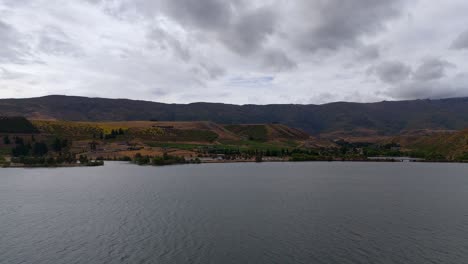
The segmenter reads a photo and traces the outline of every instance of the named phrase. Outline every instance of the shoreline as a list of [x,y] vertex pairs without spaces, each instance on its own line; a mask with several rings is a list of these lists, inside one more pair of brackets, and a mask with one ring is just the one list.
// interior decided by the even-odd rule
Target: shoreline
[[127,163],[131,165],[142,166],[160,167],[182,165],[217,164],[223,164],[246,163],[308,163],[319,162],[336,163],[340,162],[359,163],[359,162],[364,163],[436,163],[459,164],[468,164],[468,161],[415,161],[407,162],[387,160],[320,160],[302,161],[280,160],[271,160],[263,161],[259,162],[254,160],[221,160],[205,161],[198,163],[179,163],[163,165],[158,165],[146,164],[140,165],[130,161],[105,160],[103,164],[95,165],[71,164],[63,164],[50,166],[32,165],[26,165],[16,164],[4,166],[6,165],[1,164],[0,169],[5,168],[69,168],[92,167],[97,167],[106,166],[106,162],[123,162]]
[[49,165],[33,164],[29,165],[23,164],[16,164],[18,163],[12,164],[0,164],[0,169],[3,168],[68,168],[87,167],[98,167],[103,166],[105,165],[104,161],[102,164],[59,164]]

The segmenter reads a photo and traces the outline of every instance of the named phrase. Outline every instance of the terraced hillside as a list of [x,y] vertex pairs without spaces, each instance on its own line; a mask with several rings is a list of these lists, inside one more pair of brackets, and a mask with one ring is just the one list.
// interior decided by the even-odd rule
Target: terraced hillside
[[[198,142],[233,141],[257,141],[261,142],[274,141],[295,140],[300,141],[307,140],[310,136],[303,131],[278,124],[236,125],[221,125],[211,122],[164,122],[142,121],[114,122],[82,122],[39,120],[33,120],[32,123],[37,130],[44,134],[54,135],[78,140],[83,139],[95,139],[111,135],[113,130],[121,139],[137,139],[158,141],[165,142]],[[114,131],[121,131],[119,134]]]
[[62,137],[78,140],[88,139],[117,138],[124,140],[136,139],[157,141],[180,142],[213,142],[218,139],[238,139],[222,127],[216,124],[208,122],[162,122],[140,121],[118,122],[79,122],[61,121],[39,120],[33,120],[32,123],[41,133],[55,135]]
[[459,160],[468,161],[468,130],[451,133],[439,133],[421,137],[400,137],[393,140],[400,143],[405,148],[419,152],[423,155],[430,156],[440,156],[435,158],[453,160]]
[[245,140],[264,141],[270,141],[293,140],[306,140],[311,137],[305,132],[301,130],[292,128],[279,124],[243,124],[241,125],[226,125],[225,128]]

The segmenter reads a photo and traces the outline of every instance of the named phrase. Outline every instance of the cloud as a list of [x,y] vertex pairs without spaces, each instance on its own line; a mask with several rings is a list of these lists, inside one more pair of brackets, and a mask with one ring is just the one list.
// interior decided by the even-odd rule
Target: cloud
[[62,55],[79,56],[83,56],[83,51],[78,47],[73,44],[73,40],[59,28],[55,27],[48,27],[43,30],[40,35],[37,48],[38,50],[50,55],[56,55],[60,56]]
[[229,81],[229,85],[234,86],[247,87],[264,86],[269,84],[274,81],[274,77],[272,76],[261,76],[257,77],[239,77],[231,78]]
[[0,79],[7,80],[13,80],[22,78],[27,76],[28,75],[23,73],[17,72],[13,72],[6,69],[0,68]]
[[225,45],[234,51],[242,55],[248,55],[258,50],[269,35],[273,34],[276,21],[275,15],[273,11],[265,8],[261,8],[247,13],[237,18],[237,20],[228,28],[219,32],[220,39],[225,43]]
[[453,42],[451,46],[451,48],[456,49],[468,49],[468,30],[459,35]]
[[206,72],[211,79],[216,79],[224,75],[226,71],[225,70],[225,69],[217,65],[211,64],[201,63],[200,65],[202,69]]
[[[227,27],[230,25],[233,14],[234,5],[231,1],[215,0],[167,0],[163,1],[163,5],[171,16],[185,26],[192,27],[215,30],[219,30]],[[148,4],[148,1],[144,2]]]
[[310,26],[304,33],[299,36],[298,41],[299,46],[306,50],[315,51],[322,49],[331,50],[336,50],[342,47],[348,46],[352,46],[360,42],[359,38],[365,35],[373,35],[379,33],[384,30],[387,21],[398,16],[401,12],[402,4],[400,0],[361,0],[357,1],[337,0],[330,0],[326,1],[304,1],[301,7],[307,9],[309,15],[318,17],[317,21]]
[[295,62],[291,59],[283,52],[279,50],[270,50],[266,52],[265,52],[262,64],[264,68],[274,71],[278,72],[291,70],[296,68],[297,66],[296,62]]
[[410,66],[398,61],[392,61],[384,62],[376,67],[373,71],[381,80],[389,85],[384,93],[395,99],[436,99],[463,96],[468,96],[468,75],[464,74],[448,75],[447,73],[449,68],[456,68],[456,66],[446,60],[435,58],[425,58],[420,62],[418,67],[414,71]]
[[459,74],[451,78],[449,78],[438,80],[429,80],[423,81],[413,80],[406,82],[391,89],[388,92],[390,96],[396,99],[436,99],[468,96],[468,74]]
[[385,61],[371,69],[383,82],[392,84],[402,82],[406,80],[410,76],[412,72],[411,67],[399,61]]
[[173,54],[178,58],[182,59],[184,61],[189,61],[191,58],[191,53],[188,47],[183,45],[178,39],[167,32],[163,29],[159,27],[155,27],[149,30],[148,37],[150,43],[148,44],[152,47],[156,46],[160,49],[165,50],[172,50]]
[[[388,0],[299,0],[295,1],[273,0],[112,0],[60,1],[38,0],[0,0],[0,75],[1,97],[25,97],[49,94],[62,94],[156,100],[166,102],[216,101],[231,103],[321,103],[344,100],[363,102],[385,100],[463,95],[465,79],[461,76],[468,71],[468,61],[453,49],[467,49],[466,14],[468,2],[463,0],[448,0],[441,3],[418,1]],[[465,32],[456,37],[452,32]]]
[[380,58],[380,47],[377,45],[366,45],[357,50],[357,59],[360,60],[375,60],[379,58]]
[[450,67],[454,67],[454,65],[445,60],[443,60],[435,58],[429,58],[431,59],[426,59],[415,71],[413,74],[413,78],[416,80],[422,81],[433,80],[439,79],[445,76],[446,68]]
[[239,0],[177,0],[179,1],[167,0],[151,1],[139,0],[133,1],[127,0],[114,7],[111,13],[126,12],[132,8],[137,12],[151,19],[158,17],[163,17],[170,18],[173,22],[177,23],[187,32],[197,34],[201,34],[210,39],[215,39],[232,51],[243,56],[249,55],[260,49],[267,36],[275,33],[275,25],[277,18],[273,5],[269,6],[265,5],[254,7],[249,6],[246,2]]
[[12,62],[19,63],[24,62],[28,53],[28,46],[24,44],[21,40],[22,36],[10,25],[0,20],[0,41],[1,45],[0,50],[0,62]]

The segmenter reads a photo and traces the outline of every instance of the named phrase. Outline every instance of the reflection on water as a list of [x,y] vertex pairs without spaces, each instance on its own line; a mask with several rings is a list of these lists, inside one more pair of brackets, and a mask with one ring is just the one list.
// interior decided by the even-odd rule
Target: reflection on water
[[105,167],[89,168],[28,169],[0,169],[0,263],[45,263],[238,263],[468,263],[468,165],[458,164],[350,163],[319,163],[212,164],[159,167],[142,167],[121,163],[106,163]]

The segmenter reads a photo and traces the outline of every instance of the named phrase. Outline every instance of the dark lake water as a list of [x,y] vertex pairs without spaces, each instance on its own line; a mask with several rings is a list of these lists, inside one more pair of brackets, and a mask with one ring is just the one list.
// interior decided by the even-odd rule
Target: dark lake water
[[163,167],[142,167],[121,163],[106,163],[105,167],[89,168],[30,169],[0,169],[0,264],[57,264],[148,263],[345,263],[383,263],[387,264],[402,263],[468,263],[468,164],[378,163],[320,163],[282,163],[191,165]]

